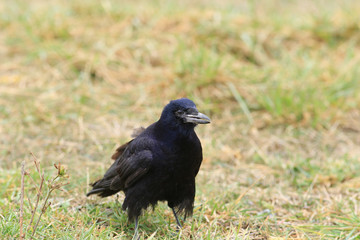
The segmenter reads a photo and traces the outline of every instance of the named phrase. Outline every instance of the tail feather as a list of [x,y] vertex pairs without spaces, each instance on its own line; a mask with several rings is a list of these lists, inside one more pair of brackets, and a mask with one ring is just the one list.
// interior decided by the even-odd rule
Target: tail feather
[[113,195],[119,191],[118,189],[110,189],[111,181],[102,179],[90,184],[90,185],[94,188],[85,195],[88,196],[89,196],[93,194],[96,194],[101,197],[105,197]]
[[93,189],[86,194],[87,197],[93,194],[98,194],[103,192],[107,190],[104,188],[100,188],[98,189]]
[[119,191],[116,191],[108,189],[102,188],[98,188],[100,189],[94,189],[87,193],[86,195],[87,197],[93,194],[96,194],[101,197],[107,197],[113,195]]
[[117,166],[118,160],[116,160],[106,172],[103,178],[91,184],[90,185],[94,188],[85,195],[89,196],[93,194],[96,194],[101,197],[105,197],[110,196],[118,192],[123,189],[123,184],[119,176],[118,177]]

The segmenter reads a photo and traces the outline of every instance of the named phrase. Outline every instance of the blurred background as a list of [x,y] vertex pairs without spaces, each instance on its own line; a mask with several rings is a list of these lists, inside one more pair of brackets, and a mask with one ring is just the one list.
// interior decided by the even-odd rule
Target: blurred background
[[[359,237],[360,163],[360,67],[360,2],[356,0],[310,1],[259,0],[243,1],[226,0],[220,1],[91,0],[85,1],[1,0],[0,5],[0,205],[3,210],[0,234],[8,238],[17,234],[20,164],[24,159],[29,172],[33,167],[31,152],[37,156],[47,174],[52,175],[54,162],[66,165],[70,184],[53,196],[52,203],[59,203],[47,211],[43,219],[39,234],[45,238],[75,236],[81,239],[87,236],[91,238],[123,237],[132,235],[125,217],[112,215],[106,211],[115,207],[113,198],[102,200],[96,198],[86,199],[87,185],[101,176],[111,163],[110,157],[118,145],[129,140],[134,128],[145,127],[158,119],[163,108],[170,100],[185,97],[192,99],[200,110],[212,119],[212,124],[196,128],[204,150],[204,161],[197,179],[197,194],[194,218],[185,224],[184,237],[215,239],[323,238],[352,239]],[[162,223],[173,222],[165,204],[144,217],[142,237],[171,238],[172,227]]]

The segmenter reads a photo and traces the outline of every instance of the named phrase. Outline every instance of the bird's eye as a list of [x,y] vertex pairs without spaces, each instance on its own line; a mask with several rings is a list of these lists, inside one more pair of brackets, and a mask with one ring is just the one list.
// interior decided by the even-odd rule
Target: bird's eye
[[178,110],[175,112],[177,116],[180,116],[184,114],[184,111],[182,110]]

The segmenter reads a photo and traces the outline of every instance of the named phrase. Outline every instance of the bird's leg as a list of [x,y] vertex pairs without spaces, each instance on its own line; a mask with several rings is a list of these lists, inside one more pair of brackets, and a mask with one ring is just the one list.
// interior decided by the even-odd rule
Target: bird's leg
[[132,239],[132,240],[136,240],[140,239],[140,236],[138,236],[138,216],[136,216],[135,221],[135,230],[134,235]]
[[171,208],[175,217],[178,227],[178,229],[179,231],[182,227],[180,222],[177,216],[176,212],[174,208]]

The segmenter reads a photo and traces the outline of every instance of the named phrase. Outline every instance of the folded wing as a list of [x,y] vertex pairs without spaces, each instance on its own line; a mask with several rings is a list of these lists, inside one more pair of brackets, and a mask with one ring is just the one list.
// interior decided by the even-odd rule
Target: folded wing
[[116,154],[120,154],[115,161],[105,174],[103,178],[90,185],[94,188],[89,192],[88,191],[87,196],[94,194],[104,197],[112,195],[133,185],[150,170],[152,161],[152,153],[149,149],[148,142],[146,138],[137,138],[118,148]]

